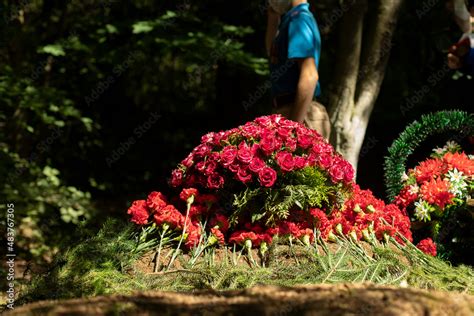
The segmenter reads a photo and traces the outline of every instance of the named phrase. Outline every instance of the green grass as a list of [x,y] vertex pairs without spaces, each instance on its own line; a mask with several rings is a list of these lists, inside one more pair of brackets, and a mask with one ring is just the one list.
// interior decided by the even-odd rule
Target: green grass
[[119,293],[125,294],[140,290],[190,291],[205,289],[224,290],[245,288],[260,284],[290,286],[304,284],[311,284],[351,282],[372,282],[378,284],[398,285],[402,284],[417,288],[467,292],[474,295],[474,269],[466,266],[453,267],[448,263],[438,258],[428,257],[411,244],[402,247],[394,243],[387,245],[379,244],[362,246],[349,240],[339,240],[337,244],[321,244],[309,247],[301,245],[291,247],[275,246],[270,248],[266,267],[261,264],[253,264],[252,268],[245,264],[235,264],[235,256],[247,256],[239,252],[220,252],[227,254],[217,261],[215,252],[211,249],[202,252],[198,260],[191,264],[188,255],[179,254],[177,261],[181,264],[179,270],[166,270],[155,274],[145,273],[136,269],[134,263],[147,252],[156,247],[156,243],[148,244],[138,243],[136,238],[131,238],[133,228],[110,220],[98,234],[75,246],[57,258],[52,268],[46,275],[36,277],[30,286],[24,289],[18,303],[23,303],[45,299],[59,299]]

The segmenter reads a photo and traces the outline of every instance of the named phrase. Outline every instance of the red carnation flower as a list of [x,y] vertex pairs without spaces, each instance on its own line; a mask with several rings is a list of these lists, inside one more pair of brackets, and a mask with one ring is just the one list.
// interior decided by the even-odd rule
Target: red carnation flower
[[149,208],[155,211],[159,211],[160,210],[168,205],[167,199],[166,198],[161,192],[153,191],[148,195],[146,203]]
[[212,227],[216,227],[216,226],[224,233],[226,233],[228,231],[229,227],[229,222],[227,217],[221,214],[216,214],[214,218],[212,220],[211,218],[210,225]]
[[426,254],[434,257],[437,253],[437,249],[436,245],[430,237],[419,242],[416,246],[419,249]]
[[169,205],[154,214],[154,220],[157,225],[160,226],[164,224],[168,224],[172,229],[182,229],[184,225],[185,219],[185,218],[173,205]]
[[188,249],[194,248],[198,245],[201,235],[201,231],[199,226],[194,224],[190,224],[188,228],[187,226],[186,233],[187,233],[186,237],[186,241],[185,244]]
[[218,244],[223,245],[225,242],[225,238],[222,232],[217,228],[211,228],[211,230],[210,230],[212,235],[215,236],[218,242]]
[[259,171],[259,181],[262,186],[267,187],[272,187],[274,184],[277,178],[277,174],[275,170],[269,167],[265,167]]
[[148,223],[149,214],[146,201],[144,200],[138,200],[133,202],[127,213],[132,216],[131,217],[131,222],[133,222],[138,225],[144,225]]
[[200,194],[196,197],[196,201],[197,203],[206,204],[216,204],[218,201],[218,199],[216,195],[212,194]]
[[180,199],[184,201],[186,201],[192,196],[197,197],[199,192],[198,191],[197,189],[193,188],[186,188],[182,190],[180,194]]
[[276,158],[277,162],[280,167],[282,171],[291,172],[294,168],[295,162],[291,153],[283,151],[277,153]]
[[245,245],[246,240],[250,240],[252,242],[252,246],[258,246],[260,243],[260,239],[258,235],[253,232],[241,231],[236,231],[230,236],[229,241],[230,243],[234,243],[240,245]]

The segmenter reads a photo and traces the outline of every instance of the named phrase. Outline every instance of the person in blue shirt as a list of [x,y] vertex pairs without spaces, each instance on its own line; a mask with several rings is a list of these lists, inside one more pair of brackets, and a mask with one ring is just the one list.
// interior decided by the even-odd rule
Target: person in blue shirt
[[316,130],[323,136],[328,139],[330,134],[330,124],[328,115],[325,107],[313,100],[321,94],[318,71],[321,48],[321,38],[317,23],[309,8],[309,3],[305,0],[269,0],[266,45],[270,60],[270,65],[273,102],[277,112],[295,121],[304,123],[309,127]]

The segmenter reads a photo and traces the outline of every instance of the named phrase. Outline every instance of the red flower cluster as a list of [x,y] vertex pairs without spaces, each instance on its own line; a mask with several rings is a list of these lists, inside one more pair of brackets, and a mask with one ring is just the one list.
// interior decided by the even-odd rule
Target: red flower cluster
[[[347,200],[341,210],[333,210],[329,216],[324,210],[316,208],[305,211],[297,209],[291,211],[287,219],[279,222],[273,227],[267,227],[263,224],[251,224],[247,221],[243,221],[239,227],[230,227],[228,219],[217,206],[217,201],[215,195],[201,194],[195,189],[183,189],[180,194],[181,206],[193,195],[195,200],[190,206],[186,222],[186,212],[179,211],[177,207],[168,203],[166,198],[160,192],[152,192],[148,197],[147,201],[134,201],[128,212],[131,216],[131,221],[139,225],[144,225],[152,221],[159,226],[167,225],[169,229],[180,232],[186,229],[185,234],[185,243],[187,247],[191,248],[197,244],[204,229],[208,231],[210,236],[214,236],[214,240],[219,244],[223,244],[227,241],[239,245],[257,247],[264,243],[270,245],[275,236],[298,239],[307,244],[314,242],[315,232],[325,240],[333,240],[336,235],[349,237],[355,240],[362,240],[371,241],[375,239],[382,241],[391,236],[403,243],[397,232],[411,241],[410,223],[408,217],[392,204],[387,205],[382,201],[374,197],[370,190],[361,190],[358,185],[354,185],[354,192],[351,198]],[[201,227],[201,222],[208,222],[207,227]]]
[[187,187],[201,187],[211,189],[218,189],[223,187],[228,183],[234,181],[248,185],[253,184],[265,187],[274,187],[281,175],[310,166],[316,166],[326,171],[333,182],[348,184],[352,182],[354,175],[354,171],[351,165],[338,154],[334,150],[316,131],[307,128],[303,125],[286,119],[279,115],[273,115],[260,117],[237,128],[216,133],[210,133],[202,137],[201,142],[181,163],[177,169],[173,170],[170,183],[174,187],[182,186]]
[[[185,240],[185,244],[188,248],[192,248],[198,243],[202,233],[206,229],[217,238],[219,243],[224,243],[224,234],[229,228],[229,223],[227,217],[218,212],[217,203],[217,199],[214,195],[206,194],[201,194],[194,188],[182,189],[179,197],[184,202],[178,203],[178,208],[174,205],[169,203],[165,196],[161,193],[156,191],[149,194],[147,200],[142,200],[134,201],[128,211],[131,216],[131,221],[138,225],[142,226],[153,222],[158,226],[182,233],[184,230]],[[194,201],[190,207],[187,215],[186,212],[186,203],[191,196],[194,196]],[[203,228],[200,224],[204,218],[210,219],[208,227]],[[179,207],[183,211],[178,210]]]
[[427,255],[436,256],[437,252],[437,248],[436,245],[431,238],[427,238],[421,241],[415,246]]
[[408,179],[413,179],[413,181],[409,181],[395,198],[394,203],[404,210],[413,205],[414,202],[421,199],[427,202],[431,205],[436,206],[442,211],[446,206],[454,203],[453,199],[455,196],[450,190],[451,185],[447,179],[447,174],[455,169],[467,177],[474,177],[474,160],[470,159],[465,153],[455,153],[447,152],[441,157],[428,159],[422,162],[415,168],[408,171]]
[[336,235],[349,237],[355,240],[372,241],[376,239],[383,241],[390,237],[394,237],[399,243],[405,244],[399,234],[412,241],[409,218],[401,212],[399,208],[392,204],[387,205],[381,200],[375,198],[370,190],[362,190],[355,184],[353,196],[343,206],[342,210],[333,210],[329,216],[324,210],[314,208],[306,212],[299,210],[292,210],[288,219],[280,222],[274,227],[266,228],[262,225],[255,225],[245,224],[243,229],[238,230],[231,235],[229,242],[244,245],[249,240],[254,247],[265,241],[269,245],[275,236],[296,238],[306,243],[312,243],[316,232],[325,240],[333,240]]
[[[403,236],[410,241],[412,241],[412,235],[410,229],[410,220],[395,204],[385,204],[382,200],[375,198],[370,190],[362,190],[358,185],[354,185],[354,192],[352,198],[345,202],[343,209],[338,212],[333,212],[331,221],[334,230],[350,236],[354,239],[370,241],[369,234],[374,233],[376,238],[381,241],[390,236],[395,238],[400,244],[404,243],[398,234]],[[338,224],[340,228],[337,228]]]

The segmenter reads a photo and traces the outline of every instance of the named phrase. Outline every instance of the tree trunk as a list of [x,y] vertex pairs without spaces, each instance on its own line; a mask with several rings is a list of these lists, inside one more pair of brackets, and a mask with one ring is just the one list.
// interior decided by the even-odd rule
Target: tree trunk
[[349,0],[349,9],[342,18],[339,31],[338,55],[336,56],[334,76],[329,90],[329,105],[328,110],[332,124],[331,143],[356,169],[360,152],[364,139],[369,120],[383,80],[391,46],[392,39],[401,6],[404,0],[369,0]]

